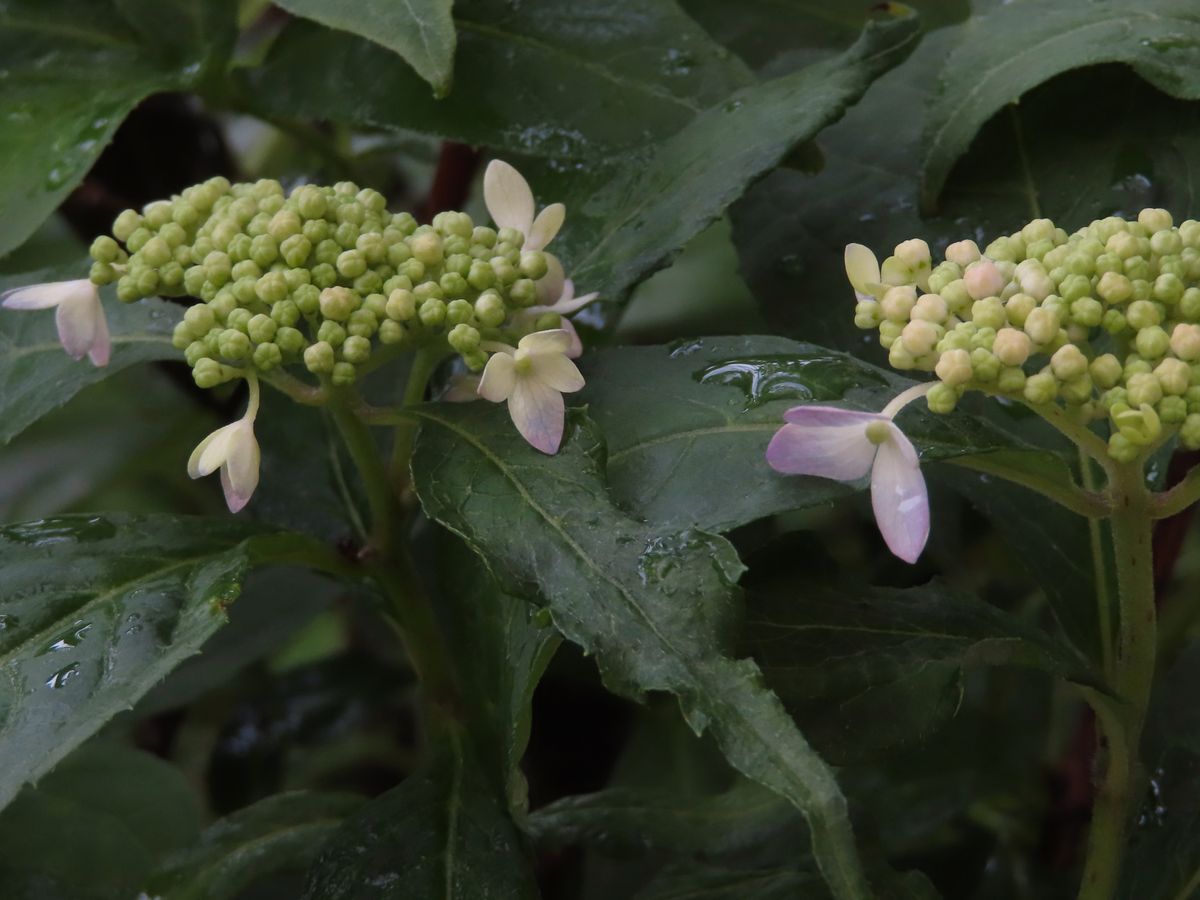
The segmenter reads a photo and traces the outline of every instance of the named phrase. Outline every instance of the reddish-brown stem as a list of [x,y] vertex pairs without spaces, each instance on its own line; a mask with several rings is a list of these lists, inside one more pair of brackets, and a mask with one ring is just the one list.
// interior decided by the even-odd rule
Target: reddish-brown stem
[[442,144],[429,195],[421,207],[419,217],[422,222],[429,222],[436,213],[453,209],[461,209],[466,200],[481,157],[479,150],[457,142],[447,141]]

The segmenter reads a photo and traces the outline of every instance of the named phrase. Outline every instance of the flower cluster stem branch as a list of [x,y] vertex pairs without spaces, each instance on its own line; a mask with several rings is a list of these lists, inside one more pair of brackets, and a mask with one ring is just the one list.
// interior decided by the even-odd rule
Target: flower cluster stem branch
[[1146,486],[1142,462],[1111,467],[1110,489],[1114,502],[1112,529],[1120,614],[1116,643],[1113,686],[1122,706],[1120,716],[1098,716],[1098,741],[1103,760],[1103,777],[1096,796],[1082,883],[1079,900],[1110,900],[1115,894],[1137,794],[1136,786],[1139,769],[1138,750],[1152,688],[1157,652],[1156,617],[1152,557],[1152,497]]
[[[1089,518],[1088,524],[1090,546],[1093,563],[1093,576],[1101,643],[1102,664],[1105,677],[1111,681],[1114,676],[1114,660],[1112,612],[1102,523],[1097,519]],[[1079,454],[1080,478],[1086,491],[1094,493],[1096,489],[1096,480],[1092,462],[1080,448]]]
[[[413,450],[418,422],[415,418],[406,418],[397,423],[395,428],[390,471],[391,481],[400,497],[406,493],[409,482],[409,464]],[[402,398],[402,408],[408,408],[424,401],[430,377],[445,355],[436,350],[422,347],[415,352]]]
[[1152,514],[1155,519],[1168,518],[1181,512],[1200,500],[1200,465],[1190,471],[1176,486],[1156,496],[1153,503]]
[[1034,473],[1008,466],[984,454],[950,459],[951,463],[1003,479],[1037,492],[1067,509],[1093,521],[1107,517],[1111,511],[1103,496],[1093,490],[1082,490],[1074,485],[1039,476]]

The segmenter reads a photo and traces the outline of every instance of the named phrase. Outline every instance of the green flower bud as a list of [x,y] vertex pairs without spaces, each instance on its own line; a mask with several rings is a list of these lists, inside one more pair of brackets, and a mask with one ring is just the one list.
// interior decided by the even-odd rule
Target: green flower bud
[[407,244],[402,241],[391,245],[387,248],[386,257],[388,264],[396,268],[401,267],[412,258],[412,252]]
[[192,372],[193,378],[197,386],[206,389],[215,387],[229,380],[236,375],[236,370],[222,365],[215,360],[208,358],[202,358],[197,361]]
[[515,281],[509,289],[509,297],[516,306],[523,308],[533,305],[537,300],[537,288],[535,282],[526,278]]
[[902,341],[898,340],[890,346],[888,360],[891,367],[901,371],[909,370],[916,367],[916,361],[914,356],[907,350]]
[[1181,299],[1185,289],[1183,283],[1177,275],[1166,273],[1158,276],[1154,281],[1152,292],[1155,299],[1168,305],[1176,305]]
[[231,273],[234,280],[245,279],[251,279],[255,281],[263,274],[261,268],[252,260],[244,260],[234,264]]
[[260,371],[269,371],[279,366],[282,362],[282,350],[274,343],[260,343],[253,352],[253,363]]
[[1052,372],[1045,370],[1027,378],[1023,390],[1024,397],[1030,402],[1036,405],[1053,402],[1057,395],[1058,385]]
[[999,362],[1006,366],[1017,367],[1023,365],[1032,352],[1032,341],[1025,332],[1009,327],[998,330],[993,343],[992,350]]
[[1006,367],[1001,369],[997,377],[997,388],[1003,392],[1011,394],[1015,394],[1023,391],[1027,380],[1024,371],[1018,367]]
[[904,326],[901,335],[904,347],[912,356],[919,357],[932,351],[943,334],[943,330],[938,326],[928,321],[920,319],[915,319]]
[[879,325],[880,344],[886,348],[890,348],[896,340],[898,340],[902,332],[904,326],[901,322],[884,321]]
[[488,359],[488,354],[484,351],[480,350],[476,350],[462,355],[462,359],[470,371],[475,372],[481,371],[485,366]]
[[1105,310],[1102,304],[1096,299],[1089,297],[1084,297],[1073,302],[1070,307],[1070,317],[1073,322],[1088,328],[1099,326],[1102,322]]
[[466,279],[460,275],[452,272],[448,272],[440,278],[439,284],[446,297],[456,298],[465,296],[469,289]]
[[480,338],[478,330],[467,324],[458,324],[447,334],[447,341],[452,348],[461,354],[466,354],[478,349]]
[[444,322],[446,314],[446,304],[443,300],[432,297],[423,301],[419,309],[419,317],[421,322],[428,327],[435,327],[440,325]]
[[295,268],[303,266],[307,260],[312,250],[312,245],[308,238],[301,234],[293,234],[282,241],[280,245],[280,254],[287,266]]
[[356,370],[353,364],[349,362],[338,362],[333,367],[331,378],[332,383],[336,386],[342,387],[351,385],[355,382],[357,375]]
[[298,353],[306,347],[307,341],[302,332],[293,327],[284,326],[277,329],[274,342],[284,354],[293,354]]
[[105,235],[101,235],[92,242],[89,252],[92,259],[98,262],[107,263],[117,262],[124,254],[120,247],[114,239]]
[[971,335],[969,345],[971,349],[985,349],[991,351],[997,333],[995,329],[986,326],[976,328],[975,332]]
[[156,293],[159,283],[159,274],[153,269],[139,272],[135,277],[135,282],[139,295],[143,297],[150,296]]
[[267,232],[277,244],[281,245],[292,237],[301,236],[303,225],[300,215],[294,210],[285,208],[280,210],[273,215],[268,225]]
[[947,414],[953,411],[959,399],[958,391],[943,383],[939,383],[932,386],[926,396],[929,411],[939,414]]
[[1054,339],[1060,327],[1059,317],[1050,309],[1039,307],[1028,314],[1023,327],[1025,331],[1034,343],[1040,345],[1047,345]]
[[138,252],[147,266],[156,267],[163,265],[173,258],[172,250],[169,244],[160,237],[155,236],[149,239]]
[[[562,318],[559,314],[551,312],[540,314],[535,321],[533,330],[537,331],[559,329],[562,324]],[[917,361],[925,356],[913,353],[909,353]],[[932,362],[936,365],[936,357]],[[932,370],[932,363],[929,369]]]
[[[1141,256],[1135,256],[1124,261],[1124,273],[1131,281],[1134,285],[1135,289],[1135,297],[1137,292],[1137,281],[1149,281],[1153,276],[1149,262]],[[1149,285],[1142,290],[1150,290]]]
[[938,292],[946,303],[950,313],[961,316],[968,310],[973,301],[962,279],[956,279],[945,286]]
[[147,228],[143,226],[138,228],[131,233],[125,243],[128,251],[135,254],[139,252],[153,236],[152,232]]
[[205,342],[201,340],[197,340],[189,344],[185,350],[185,360],[189,366],[194,367],[200,360],[208,357],[209,350]]
[[443,260],[443,240],[436,232],[431,231],[413,235],[408,241],[414,259],[426,266],[434,266],[440,264]]
[[337,225],[333,233],[333,240],[338,246],[340,250],[351,250],[355,248],[361,231],[358,225],[352,222],[345,221]]
[[1125,316],[1117,309],[1109,309],[1105,313],[1101,321],[1101,325],[1109,334],[1116,335],[1120,333],[1126,329],[1127,323]]
[[1108,455],[1115,460],[1122,463],[1129,463],[1136,459],[1140,451],[1138,446],[1130,441],[1120,432],[1111,434],[1108,443]]
[[1093,392],[1093,382],[1089,375],[1085,373],[1075,378],[1066,381],[1060,385],[1059,396],[1068,404],[1077,406],[1087,403],[1091,400]]
[[312,284],[322,289],[331,287],[336,285],[338,276],[336,271],[332,265],[328,264],[318,264],[311,269]]
[[1191,370],[1187,363],[1178,359],[1168,358],[1162,360],[1155,369],[1153,373],[1165,394],[1181,396],[1187,391],[1191,383]]
[[1123,375],[1123,368],[1121,363],[1114,354],[1105,354],[1094,359],[1089,366],[1089,372],[1097,385],[1102,389],[1107,389],[1116,385],[1121,379]]
[[1016,293],[1004,302],[1004,310],[1008,323],[1017,327],[1022,327],[1030,312],[1038,306],[1038,301],[1031,295],[1024,293]]
[[397,321],[390,319],[386,319],[380,325],[378,334],[381,342],[388,345],[395,345],[401,343],[405,337],[404,327]]
[[143,226],[143,217],[133,209],[127,209],[118,215],[113,224],[112,231],[115,238],[123,243],[127,243],[134,232]]
[[[501,257],[494,257],[489,261],[497,280],[504,285],[513,283],[518,277],[519,273],[513,264],[509,261]],[[914,292],[914,303],[915,301],[915,290]]]
[[229,241],[226,251],[233,262],[239,262],[251,259],[253,247],[253,239],[248,235],[243,233],[239,233]]
[[1137,219],[1138,223],[1144,227],[1151,234],[1171,228],[1173,223],[1171,215],[1166,209],[1148,208],[1139,212]]
[[1136,300],[1126,308],[1125,314],[1128,325],[1136,330],[1140,330],[1159,325],[1163,318],[1159,307],[1151,301],[1143,300]]
[[1070,344],[1066,344],[1055,351],[1050,360],[1050,366],[1056,378],[1062,381],[1068,381],[1079,378],[1088,372],[1089,363],[1087,359],[1077,346]]
[[279,248],[275,239],[270,234],[260,234],[252,239],[249,258],[261,269],[268,269],[276,260],[279,256]]
[[1130,354],[1126,359],[1123,369],[1124,378],[1128,379],[1136,374],[1147,374],[1152,371],[1152,367],[1149,361],[1136,354]]
[[172,335],[172,345],[177,349],[184,350],[194,341],[195,336],[185,320],[175,324]]
[[367,210],[355,201],[338,204],[335,213],[337,221],[342,224],[348,223],[357,226],[361,226],[365,219]]
[[[205,267],[202,265],[194,265],[185,270],[183,285],[187,294],[191,296],[199,296],[207,279]],[[213,283],[214,290],[217,286]]]
[[973,303],[971,309],[971,320],[978,326],[997,330],[1009,323],[1004,302],[998,296],[991,296],[984,299],[978,300]]
[[1170,341],[1166,332],[1160,326],[1152,326],[1139,330],[1135,339],[1135,345],[1139,354],[1149,359],[1154,359],[1163,356],[1169,349]]
[[1107,272],[1100,279],[1096,287],[1096,291],[1107,303],[1115,305],[1125,302],[1131,298],[1133,291],[1132,283],[1126,276],[1112,272]]
[[854,323],[859,329],[870,330],[878,328],[880,323],[879,303],[873,300],[864,300],[857,303],[855,307]]
[[305,222],[301,233],[310,243],[314,248],[324,241],[332,239],[332,229],[327,221],[320,219]]
[[1143,373],[1139,372],[1127,378],[1126,387],[1128,402],[1131,406],[1137,407],[1157,404],[1163,395],[1162,387],[1154,373]]
[[176,222],[170,222],[161,228],[157,236],[164,241],[173,252],[187,241],[187,231],[181,225]]
[[257,314],[250,319],[247,325],[247,332],[252,341],[258,345],[273,340],[277,329],[277,324],[270,316],[263,314]]
[[114,282],[118,277],[117,272],[112,264],[101,262],[93,262],[89,269],[89,278],[94,284],[102,286]]
[[1163,424],[1173,426],[1179,425],[1184,422],[1187,416],[1188,408],[1186,400],[1180,396],[1166,396],[1158,405],[1157,412],[1160,420]]
[[935,372],[942,382],[952,387],[965,384],[971,380],[973,374],[970,354],[965,350],[951,350],[942,354],[935,368]]
[[172,261],[159,268],[160,291],[173,296],[179,294],[182,286],[184,274],[183,268],[178,262]]
[[346,330],[348,334],[369,338],[378,330],[378,320],[372,311],[360,308],[351,314]]
[[990,383],[996,380],[1002,367],[1000,362],[994,354],[989,349],[981,347],[971,351],[970,355],[974,382]]
[[343,359],[350,363],[359,364],[366,362],[371,355],[371,342],[365,337],[353,335],[346,338],[341,348],[341,352]]
[[327,200],[325,195],[318,187],[311,185],[305,185],[294,191],[292,197],[296,202],[296,207],[302,217],[312,220],[319,220],[323,218],[327,209]]
[[293,299],[285,299],[274,304],[270,311],[270,319],[278,326],[294,326],[299,320],[302,313]]
[[250,354],[251,346],[249,337],[242,331],[232,328],[227,328],[219,334],[218,347],[220,355],[229,360],[241,360]]
[[917,295],[915,287],[907,285],[889,287],[880,303],[880,311],[884,319],[889,321],[903,324],[909,320],[911,312],[916,303]]
[[1114,405],[1110,412],[1110,418],[1114,427],[1124,439],[1136,446],[1143,447],[1148,445],[1158,438],[1161,433],[1161,423],[1153,405],[1143,402],[1135,409],[1121,405]]
[[331,373],[335,363],[335,354],[334,349],[329,343],[322,341],[313,344],[306,348],[303,355],[304,364],[309,371],[315,374]]
[[415,285],[423,282],[425,278],[425,265],[418,260],[414,258],[403,263],[397,267],[397,273],[409,279],[410,282]]
[[349,289],[342,287],[330,287],[321,291],[319,297],[320,312],[325,318],[339,322],[347,320],[351,314],[362,304],[358,295]]
[[327,343],[333,347],[340,347],[347,337],[347,333],[344,327],[337,322],[330,320],[325,320],[319,327],[317,335],[318,341]]
[[536,281],[542,278],[547,274],[549,268],[545,253],[536,250],[521,252],[519,267],[521,273],[524,277]]
[[486,291],[475,301],[475,313],[480,323],[487,327],[498,327],[507,319],[508,312],[500,295],[494,291]]
[[1184,447],[1190,450],[1200,449],[1200,414],[1192,413],[1187,416],[1179,432],[1180,440]]
[[461,298],[449,302],[447,305],[447,311],[445,323],[449,328],[460,324],[470,324],[474,318],[474,308],[471,302]]
[[389,294],[386,305],[386,314],[390,319],[400,322],[408,321],[416,315],[417,304],[415,295],[410,290],[396,289]]

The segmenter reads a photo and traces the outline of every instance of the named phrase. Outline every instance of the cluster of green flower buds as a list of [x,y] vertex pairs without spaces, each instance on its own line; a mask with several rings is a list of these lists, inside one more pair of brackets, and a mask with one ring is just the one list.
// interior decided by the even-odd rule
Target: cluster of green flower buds
[[471,370],[479,371],[488,360],[481,341],[514,342],[528,332],[560,325],[556,313],[519,314],[539,303],[539,281],[547,275],[552,258],[539,250],[523,250],[526,236],[513,229],[476,226],[466,213],[441,212],[430,225],[419,225],[409,213],[388,213],[383,195],[345,181],[326,188],[306,184],[287,193],[276,180],[234,185],[220,176],[185,190],[178,196],[119,214],[109,235],[97,238],[91,248],[91,279],[97,286],[115,282],[118,297],[127,303],[151,295],[196,297],[172,336],[175,346],[184,351],[198,385],[208,388],[242,375],[248,367],[264,372],[296,363],[340,386],[351,383],[372,359],[380,360],[385,347],[401,349],[441,345],[459,354]]
[[981,249],[970,239],[951,244],[936,267],[923,240],[906,241],[879,267],[864,248],[847,248],[847,269],[859,295],[855,321],[863,329],[877,329],[894,368],[934,372],[940,381],[926,396],[933,412],[950,412],[966,389],[1019,398],[1032,405],[1059,404],[1082,424],[1105,418],[1110,422],[1109,454],[1119,461],[1133,460],[1169,428],[1178,428],[1181,444],[1200,449],[1200,222],[1188,220],[1176,227],[1165,209],[1144,209],[1133,222],[1110,216],[1070,234],[1041,218]]

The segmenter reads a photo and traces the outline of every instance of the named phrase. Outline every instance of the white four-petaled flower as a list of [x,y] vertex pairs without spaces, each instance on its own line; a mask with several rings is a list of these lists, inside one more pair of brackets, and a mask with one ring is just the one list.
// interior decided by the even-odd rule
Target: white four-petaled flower
[[859,301],[866,301],[877,299],[887,287],[881,283],[881,270],[876,257],[870,249],[861,244],[853,243],[846,245],[844,252],[845,271]]
[[578,358],[583,352],[582,343],[573,324],[567,317],[595,300],[599,295],[596,291],[579,297],[574,296],[574,284],[569,278],[562,283],[561,294],[553,304],[532,306],[515,315],[515,324],[519,327],[527,322],[533,322],[539,316],[546,313],[555,313],[562,317],[560,328],[570,336],[570,346],[566,354],[572,359]]
[[219,469],[227,506],[231,512],[237,513],[248,503],[259,482],[260,449],[254,433],[254,422],[258,411],[260,398],[258,380],[252,375],[247,378],[250,394],[247,410],[242,418],[211,433],[198,444],[188,461],[188,475],[194,479],[206,476]]
[[477,389],[479,395],[493,402],[507,401],[510,415],[519,432],[535,448],[546,454],[554,454],[558,450],[564,430],[565,408],[562,393],[579,391],[584,385],[584,379],[568,355],[571,345],[571,337],[565,330],[557,329],[531,333],[520,339],[517,348],[499,344],[483,344],[483,349],[494,351],[485,367]]
[[892,420],[906,404],[928,392],[932,382],[910,388],[893,399],[879,414],[818,405],[797,406],[784,413],[785,423],[773,437],[765,455],[770,466],[782,473],[816,476],[842,481],[856,481],[870,472],[872,503],[876,521],[888,548],[898,557],[912,564],[920,555],[928,538],[930,523],[928,496],[915,448]]
[[484,177],[484,197],[487,208],[494,222],[501,228],[513,228],[524,236],[523,250],[540,250],[550,243],[561,228],[565,217],[565,206],[560,203],[551,204],[535,215],[535,200],[529,184],[513,166],[500,160],[493,160],[487,167]]
[[111,344],[110,335],[97,287],[88,279],[68,281],[48,283],[13,289],[0,295],[0,305],[15,310],[38,310],[56,307],[56,323],[60,342],[68,354],[77,360],[86,355],[96,367],[106,366],[110,360]]

